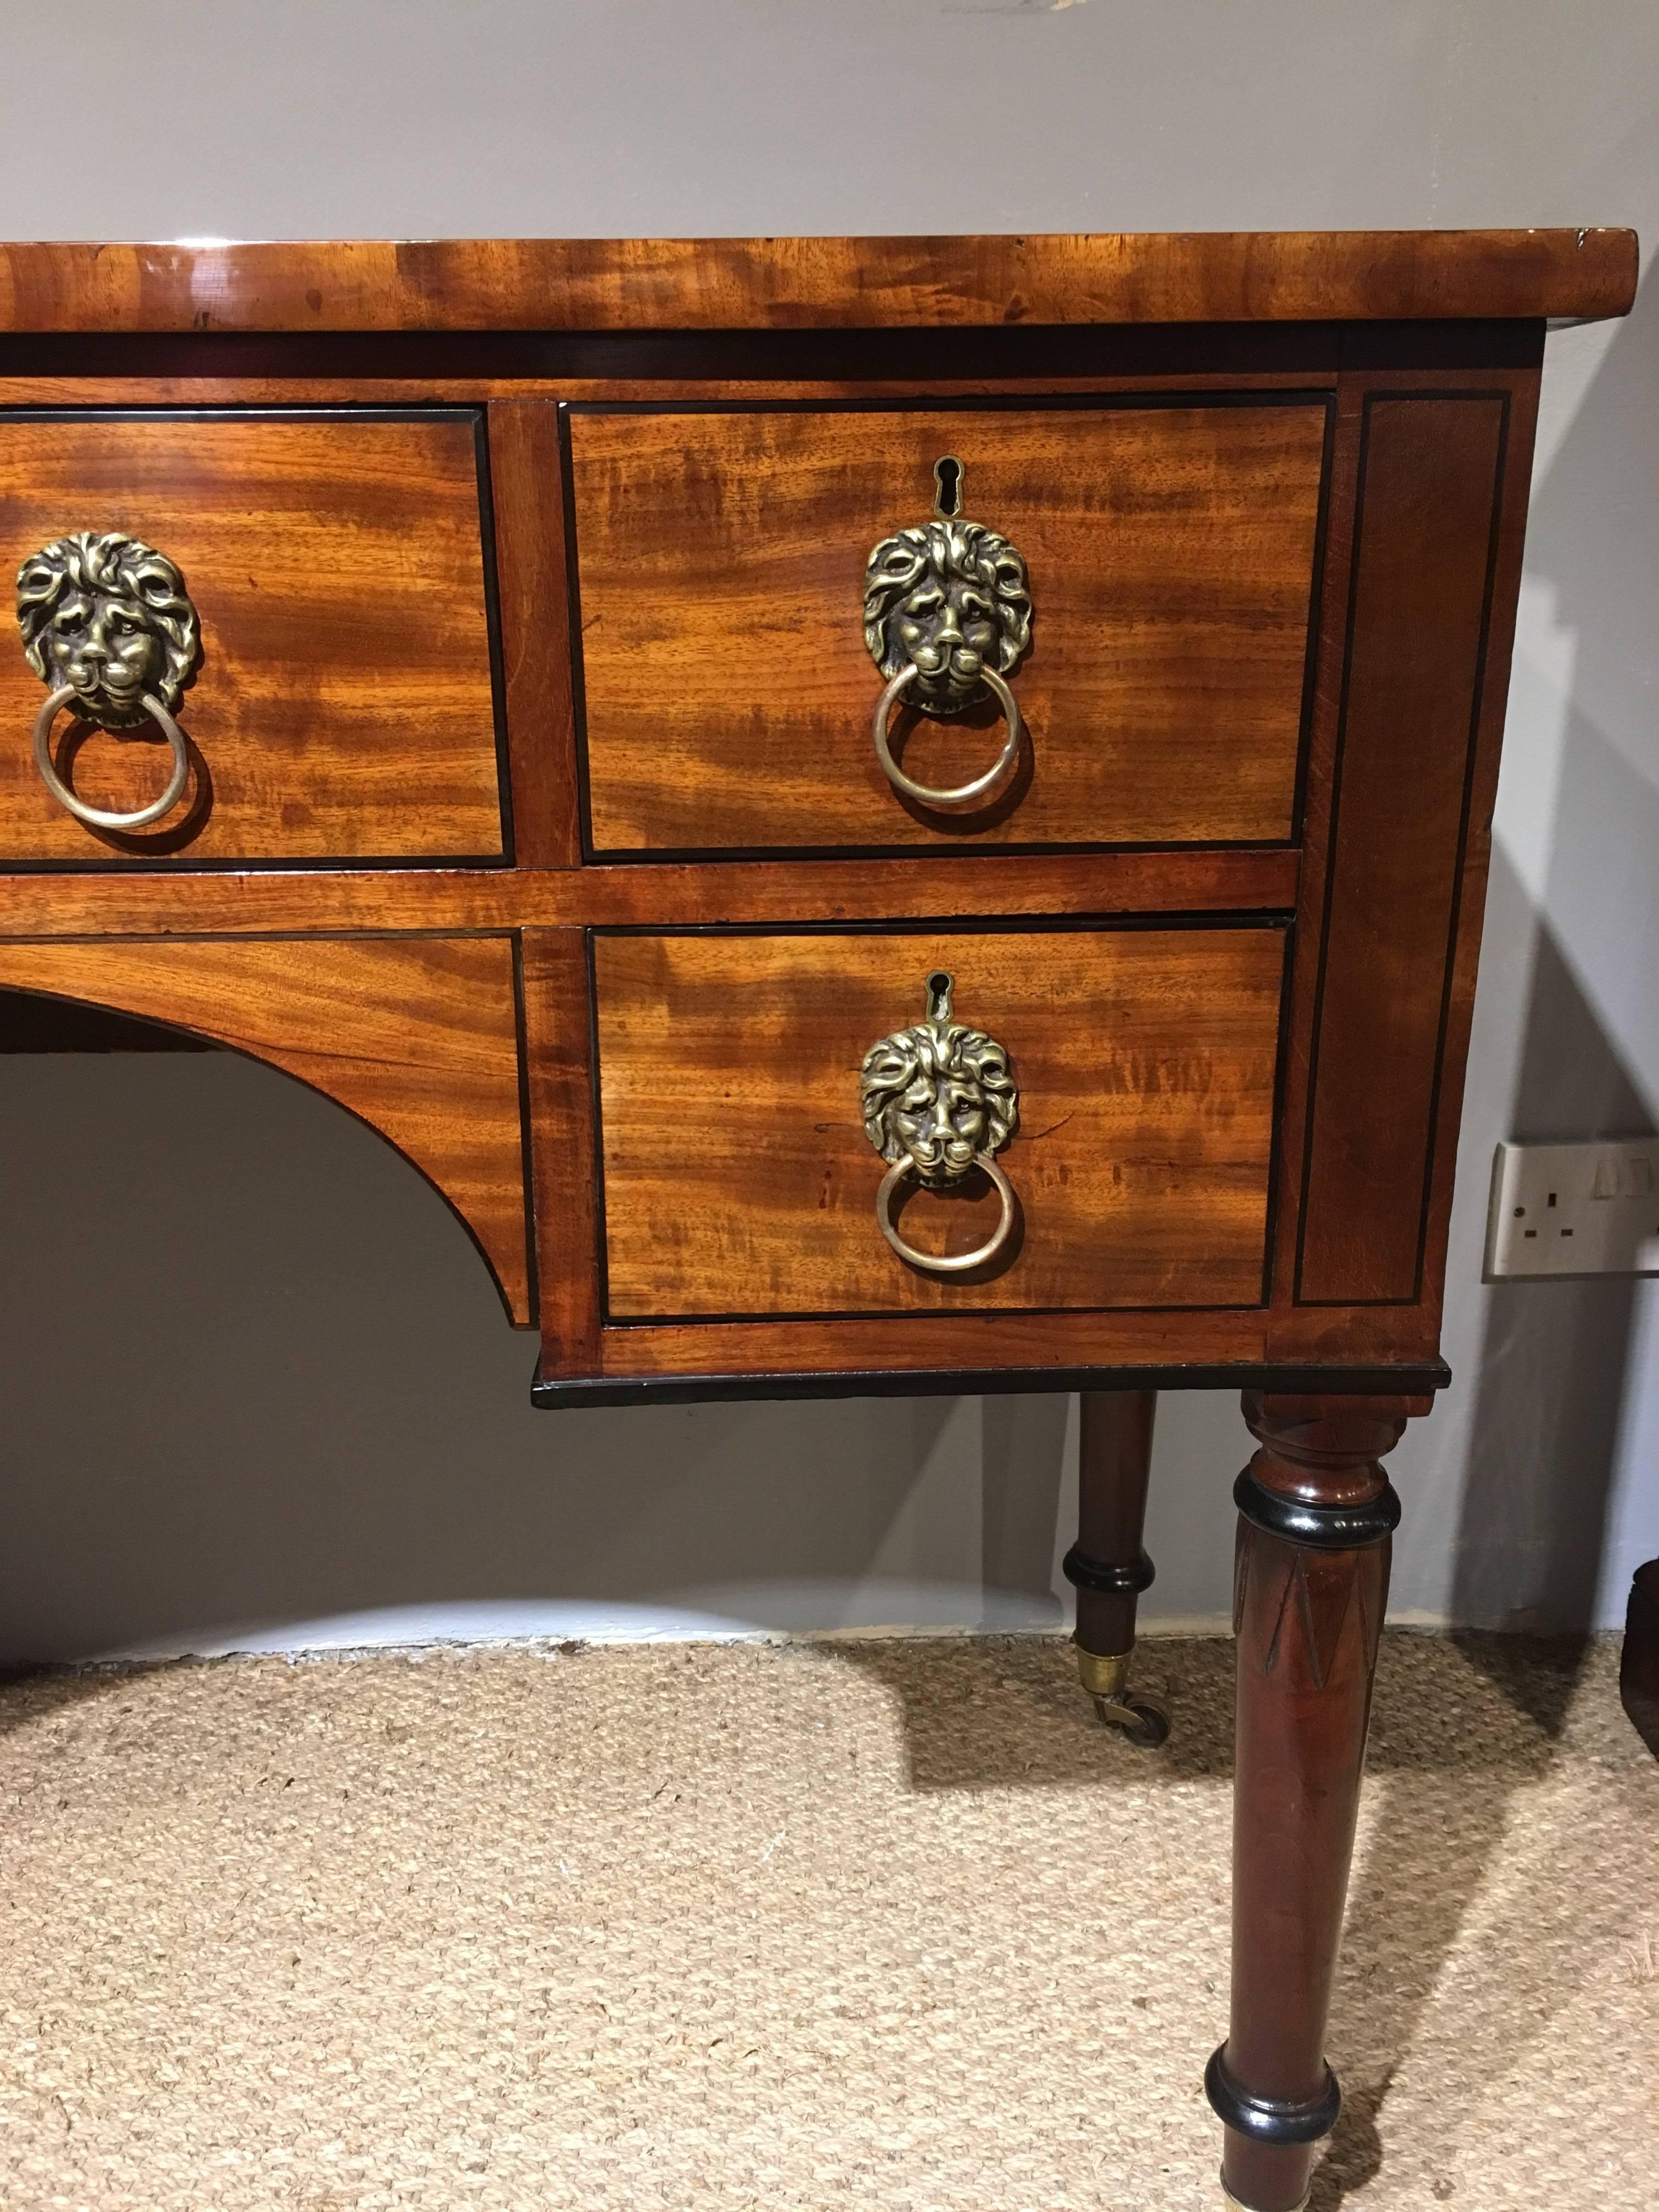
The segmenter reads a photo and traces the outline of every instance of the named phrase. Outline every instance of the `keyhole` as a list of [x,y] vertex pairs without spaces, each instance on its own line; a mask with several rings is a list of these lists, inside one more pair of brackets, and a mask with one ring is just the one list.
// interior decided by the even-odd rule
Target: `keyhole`
[[936,485],[936,514],[940,519],[951,520],[960,518],[963,465],[959,458],[947,454],[935,462],[933,471]]
[[927,1018],[932,1023],[945,1023],[950,1020],[952,1010],[953,976],[947,971],[934,971],[927,977]]

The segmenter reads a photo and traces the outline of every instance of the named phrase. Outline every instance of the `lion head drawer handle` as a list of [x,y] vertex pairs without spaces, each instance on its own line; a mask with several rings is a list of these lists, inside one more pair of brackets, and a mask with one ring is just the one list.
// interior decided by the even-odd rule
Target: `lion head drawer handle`
[[[864,638],[886,682],[874,714],[873,737],[879,764],[896,791],[934,808],[968,806],[989,796],[1012,770],[1019,755],[1022,726],[1018,704],[1005,678],[1030,644],[1032,609],[1025,562],[1000,533],[961,516],[962,463],[947,455],[934,465],[937,495],[934,519],[920,527],[903,529],[877,544],[868,558],[864,586]],[[1000,756],[984,774],[958,787],[933,789],[906,775],[892,756],[888,732],[893,708],[902,696],[931,716],[955,715],[984,697],[988,690],[999,702],[1007,727]]]
[[[901,1259],[931,1273],[956,1273],[980,1267],[1000,1251],[1012,1230],[1016,1208],[1011,1184],[993,1156],[1010,1140],[1018,1125],[1018,1096],[1005,1048],[983,1032],[951,1020],[953,977],[938,971],[927,977],[926,1020],[884,1037],[866,1053],[861,1072],[861,1099],[866,1133],[890,1167],[878,1188],[875,1212],[884,1237]],[[911,1178],[934,1190],[961,1183],[975,1166],[983,1170],[1000,1194],[1000,1213],[996,1229],[982,1245],[967,1253],[939,1256],[917,1250],[901,1237],[893,1215],[902,1186]]]
[[[200,648],[200,623],[178,568],[167,557],[130,535],[82,532],[61,538],[27,557],[19,571],[17,610],[26,658],[49,690],[33,727],[33,755],[40,774],[53,797],[80,820],[95,829],[135,831],[160,820],[179,802],[190,779],[187,741],[172,714],[196,667]],[[52,728],[60,712],[71,706],[84,721],[110,729],[133,729],[149,718],[161,728],[170,746],[173,769],[163,794],[143,808],[125,813],[94,808],[78,798],[58,770],[52,751]]]

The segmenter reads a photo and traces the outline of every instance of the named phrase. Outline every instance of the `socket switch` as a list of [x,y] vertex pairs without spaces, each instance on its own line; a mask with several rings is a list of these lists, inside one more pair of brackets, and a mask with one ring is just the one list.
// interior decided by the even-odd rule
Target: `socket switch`
[[1659,1139],[1562,1145],[1498,1144],[1495,1156],[1487,1231],[1485,1279],[1659,1273]]

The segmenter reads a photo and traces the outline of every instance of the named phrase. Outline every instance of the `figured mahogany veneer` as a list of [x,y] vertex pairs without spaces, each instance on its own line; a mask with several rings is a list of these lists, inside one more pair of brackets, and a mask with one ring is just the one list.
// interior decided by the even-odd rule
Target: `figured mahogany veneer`
[[0,328],[23,331],[410,331],[902,328],[992,325],[1602,317],[1628,311],[1637,276],[1636,237],[1627,228],[1474,231],[560,240],[538,240],[12,245],[0,248]]
[[[594,945],[606,1290],[611,1318],[1260,1304],[1263,1292],[1267,1190],[1284,964],[1283,932],[1261,927],[872,934],[601,936]],[[865,1135],[858,1071],[868,1047],[921,1016],[923,978],[939,968],[955,972],[957,1016],[1006,1045],[1018,1075],[1021,1132],[1001,1156],[1024,1216],[1018,1249],[963,1280],[897,1267],[871,1215],[884,1164]],[[902,1212],[903,1234],[926,1250],[966,1252],[985,1241],[998,1216],[984,1178],[951,1196],[914,1191]]]
[[533,1308],[525,1203],[514,955],[509,938],[308,938],[287,940],[0,942],[0,984],[98,1004],[176,1024],[272,1064],[337,1099],[397,1146],[436,1186],[474,1236],[514,1321],[527,1322]]
[[[905,859],[677,863],[510,870],[432,868],[230,871],[170,875],[166,890],[166,914],[175,929],[222,936],[325,929],[476,931],[678,923],[708,925],[972,916],[986,912],[988,876],[982,860],[951,852],[932,857],[924,870]],[[1287,911],[1296,907],[1301,862],[1291,849],[1176,849],[1050,855],[999,854],[994,874],[997,909],[1006,916]],[[0,935],[108,935],[152,930],[159,895],[141,874],[61,875],[0,872]]]
[[[1544,316],[1628,304],[1629,234],[1541,232],[1478,238],[1296,239],[306,248],[10,250],[14,331],[179,330],[165,374],[76,379],[73,336],[0,418],[0,518],[21,552],[66,529],[129,528],[176,557],[201,608],[207,657],[180,714],[213,780],[210,806],[149,836],[98,836],[53,808],[27,759],[39,681],[0,653],[0,927],[12,982],[159,1014],[280,1057],[389,1132],[471,1218],[520,1318],[541,1318],[546,1385],[791,1389],[824,1376],[1431,1370]],[[990,811],[942,822],[897,800],[874,764],[860,584],[875,538],[926,516],[942,453],[963,457],[966,513],[1009,532],[1031,566],[1034,641],[1012,678],[1033,734],[1024,770]],[[928,941],[983,953],[959,988],[1001,998],[1027,1115],[1009,1163],[1027,1208],[1018,1246],[987,1282],[918,1277],[886,1249],[873,1219],[880,1165],[854,1118],[858,1056],[914,1012]],[[283,995],[306,961],[267,942],[366,937],[386,978],[441,937],[491,977],[479,1012],[441,999],[444,1024],[509,1024],[489,1113],[415,1124],[362,1106],[397,1037],[370,983],[333,991],[325,1023]],[[464,354],[476,324],[611,332],[564,377]],[[94,736],[76,749],[76,781],[94,799],[138,799],[155,748]],[[991,732],[924,726],[904,756],[921,773],[976,760]],[[1016,288],[1027,331],[986,370],[946,325],[1006,317]],[[183,327],[183,284],[225,330],[284,331],[228,377],[222,337]],[[1103,327],[1173,314],[1319,319],[1269,332]],[[410,331],[449,333],[441,376],[410,379]],[[536,1261],[510,1253],[530,1159]],[[815,366],[788,368],[778,347],[817,322]],[[909,1200],[907,1222],[974,1210]],[[501,976],[518,939],[523,1002]]]
[[[19,649],[0,650],[0,860],[107,865],[124,857],[222,860],[501,856],[504,850],[477,410],[410,413],[0,412],[0,551],[8,583],[24,558],[66,533],[123,532],[155,546],[179,567],[202,623],[202,663],[177,712],[198,755],[192,784],[179,807],[151,829],[126,834],[88,829],[52,800],[36,774],[27,735],[46,694]],[[167,784],[167,748],[151,725],[133,732],[82,732],[65,713],[56,726],[59,757],[78,796],[99,808],[131,812]]]
[[[1418,1297],[1434,1109],[1475,749],[1474,741],[1493,605],[1495,534],[1511,405],[1501,392],[1450,397],[1367,396],[1355,543],[1352,623],[1344,687],[1339,775],[1334,793],[1333,890],[1322,968],[1298,1296],[1308,1304],[1359,1298],[1407,1303]],[[1394,1073],[1386,1085],[1374,1080],[1378,1054]]]
[[[573,410],[569,430],[587,781],[595,849],[872,847],[999,842],[1136,844],[1286,841],[1292,836],[1328,404],[1285,394],[1201,406],[622,412]],[[875,760],[870,715],[883,686],[857,620],[866,560],[876,542],[933,513],[935,460],[949,453],[963,462],[963,512],[1009,538],[1028,562],[1035,612],[1030,645],[1011,678],[1030,741],[1012,788],[968,815],[939,815],[897,795]],[[904,772],[933,787],[963,782],[995,757],[1002,731],[990,702],[957,720],[901,714]]]
[[[52,805],[27,756],[38,679],[0,653],[0,981],[161,1016],[301,1071],[399,1141],[471,1220],[520,1318],[540,1320],[548,1388],[640,1381],[703,1391],[878,1373],[979,1376],[1139,1366],[1425,1373],[1436,1359],[1445,1231],[1544,317],[1621,311],[1635,265],[1626,232],[1327,236],[6,248],[0,262],[0,532],[19,555],[70,528],[126,528],[176,559],[202,611],[205,660],[180,712],[211,787],[160,833],[95,835]],[[899,800],[876,768],[860,588],[872,544],[930,512],[935,459],[962,458],[965,512],[1012,536],[1030,564],[1036,619],[1014,681],[1032,739],[1014,785],[981,814],[942,819]],[[872,1215],[881,1166],[856,1122],[857,1060],[873,1037],[913,1018],[933,945],[976,1020],[1006,1026],[1027,1112],[1008,1163],[1026,1208],[1019,1243],[985,1282],[917,1276],[885,1248]],[[77,787],[119,805],[152,788],[154,744],[97,734],[74,746]],[[913,772],[958,773],[996,741],[987,714],[902,739]],[[376,1103],[451,1079],[471,1102],[456,1122]],[[414,984],[434,998],[405,1063],[398,1009]],[[492,1039],[488,1111],[458,1062]],[[110,345],[166,345],[152,375]],[[975,1210],[910,1200],[915,1224]]]
[[[0,936],[87,937],[76,988],[92,1000],[111,935],[502,932],[523,943],[524,1146],[535,1162],[538,1266],[509,1300],[543,1325],[545,1383],[805,1388],[813,1376],[1256,1368],[1426,1372],[1435,1359],[1450,1172],[1525,498],[1538,347],[1478,325],[1446,347],[1412,337],[1424,368],[1310,367],[1304,333],[1285,337],[1273,386],[1203,396],[1152,374],[1102,404],[1043,392],[942,407],[914,388],[877,407],[720,399],[649,410],[566,407],[556,386],[488,399],[489,507],[479,494],[467,410],[343,410],[351,386],[313,384],[322,414],[15,410],[13,450],[103,471],[108,514],[163,543],[201,598],[209,657],[184,712],[195,729],[219,686],[260,686],[288,767],[320,763],[312,801],[234,770],[265,724],[221,726],[204,752],[224,771],[195,842],[139,860],[61,817],[51,832],[105,872],[0,874]],[[1213,1133],[1164,1016],[1237,1012],[1223,969],[1142,995],[1127,1028],[1068,1030],[1063,971],[1033,957],[1019,972],[1017,1079],[1071,1104],[1097,1075],[1120,1088],[1092,1115],[1113,1169],[1072,1135],[1016,1140],[1041,1160],[1019,1247],[990,1283],[916,1277],[886,1249],[872,1216],[880,1164],[849,1120],[858,1055],[913,1012],[920,969],[854,1031],[846,1018],[872,930],[897,922],[1082,922],[1079,944],[1128,943],[1095,924],[1198,915],[1254,920],[1255,929],[1192,933],[1185,952],[1246,941],[1289,947],[1289,999],[1212,1061],[1217,1105],[1243,1083],[1237,1152],[1181,1149]],[[1036,732],[1032,771],[994,813],[941,827],[902,807],[875,770],[866,721],[878,678],[863,647],[858,593],[869,541],[927,507],[938,453],[965,449],[967,505],[1024,538],[1037,600],[1032,648],[1014,676]],[[693,950],[688,927],[854,926],[823,940],[744,1109],[801,1178],[796,1196],[741,1173],[712,1091],[682,1079],[671,993],[654,1034],[648,990],[623,1053],[589,981],[647,955],[595,932],[640,929],[676,961],[735,959],[733,939]],[[216,853],[289,837],[305,858],[322,820],[343,848],[412,854],[457,835],[420,756],[434,724],[378,711],[438,653],[437,709],[473,700],[475,819],[497,805],[484,584],[443,595],[437,561],[488,581],[480,532],[492,521],[517,866],[212,873]],[[33,683],[19,656],[0,835],[33,854],[47,802],[27,760]],[[321,502],[290,556],[328,562],[264,593],[236,584],[237,556],[289,541],[274,525],[302,479]],[[705,862],[582,866],[585,810],[599,835],[685,842]],[[280,657],[303,617],[357,723]],[[209,1036],[243,1034],[228,969],[213,970],[232,1006],[177,1000],[173,1018]],[[522,1152],[501,1141],[495,1158],[483,1214],[523,1208]],[[376,438],[409,439],[405,469],[356,480],[348,457]],[[313,1054],[310,1079],[355,1105],[349,1057]],[[0,483],[46,529],[40,465]],[[331,1017],[341,1038],[385,1010],[348,994]],[[748,839],[777,854],[798,839],[825,856],[717,860]],[[410,1150],[447,1190],[472,1189],[473,1169],[437,1162]],[[403,514],[416,542],[401,549],[362,518]],[[632,394],[656,357],[648,340],[617,380]],[[884,837],[908,842],[910,857],[850,857]],[[1366,1040],[1387,1035],[1383,1081]]]

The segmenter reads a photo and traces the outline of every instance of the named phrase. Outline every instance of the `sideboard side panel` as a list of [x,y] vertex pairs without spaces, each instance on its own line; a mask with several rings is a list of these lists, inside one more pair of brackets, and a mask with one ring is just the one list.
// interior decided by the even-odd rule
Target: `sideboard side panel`
[[1297,1293],[1301,1304],[1414,1304],[1422,1292],[1427,1206],[1474,764],[1499,550],[1498,525],[1510,401],[1508,392],[1415,392],[1392,389],[1367,398],[1322,966],[1319,981]]
[[600,1370],[601,1301],[599,1267],[602,1233],[597,1146],[592,1002],[586,930],[574,927],[526,929],[522,933],[522,969],[542,1346],[541,1372],[548,1377],[592,1375]]

